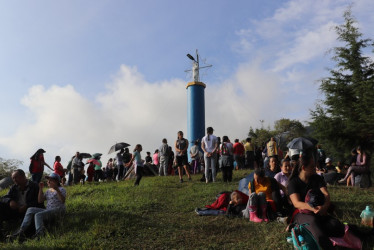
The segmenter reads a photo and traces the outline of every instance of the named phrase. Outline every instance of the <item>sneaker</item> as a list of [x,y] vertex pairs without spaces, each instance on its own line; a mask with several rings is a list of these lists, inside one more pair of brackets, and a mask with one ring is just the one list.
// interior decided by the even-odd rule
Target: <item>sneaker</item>
[[287,217],[277,217],[276,221],[277,219],[277,222],[287,225]]
[[180,179],[180,183],[183,183],[183,179]]
[[44,229],[41,229],[39,230],[30,238],[35,239],[39,239],[45,235],[45,233]]
[[187,179],[190,181],[192,181],[192,178],[190,177]]
[[18,231],[10,235],[7,235],[6,238],[11,241],[13,241],[17,239],[17,238],[20,239],[25,239],[26,237],[23,230],[19,229]]
[[346,182],[346,180],[344,179],[342,179],[337,182],[341,184],[342,184]]

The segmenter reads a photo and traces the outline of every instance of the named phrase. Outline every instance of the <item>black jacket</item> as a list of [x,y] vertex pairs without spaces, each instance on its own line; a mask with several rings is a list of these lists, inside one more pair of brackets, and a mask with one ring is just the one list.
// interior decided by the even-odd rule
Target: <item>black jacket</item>
[[[28,190],[26,194],[26,201],[27,207],[44,207],[44,203],[38,203],[38,199],[39,185],[36,183],[29,180],[27,186],[28,186]],[[19,192],[19,186],[15,184],[13,185],[12,185],[9,191],[6,195],[1,198],[2,202],[9,204],[9,202],[13,200],[18,202],[19,196],[18,198]]]

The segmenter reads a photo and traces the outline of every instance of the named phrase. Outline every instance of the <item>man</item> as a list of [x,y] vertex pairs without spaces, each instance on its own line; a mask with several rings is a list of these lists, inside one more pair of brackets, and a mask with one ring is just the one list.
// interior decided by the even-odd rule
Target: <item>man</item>
[[234,160],[236,161],[237,165],[236,169],[243,169],[244,167],[244,155],[245,149],[242,143],[239,142],[239,139],[235,139],[235,142],[233,146]]
[[75,184],[79,183],[81,175],[81,169],[83,165],[82,158],[79,152],[76,152],[75,156],[72,160],[73,179],[73,181],[74,185]]
[[278,161],[278,149],[277,144],[274,137],[271,137],[270,141],[268,142],[266,147],[267,149],[267,155],[270,159],[270,157],[275,157]]
[[212,181],[215,182],[216,180],[216,168],[217,158],[218,144],[218,139],[214,134],[213,136],[213,131],[214,131],[212,127],[208,127],[207,129],[207,133],[202,139],[202,141],[201,146],[204,153],[205,171],[205,175],[206,183],[209,183],[209,170],[211,167],[212,175]]
[[23,170],[17,168],[12,174],[12,179],[14,184],[6,195],[1,198],[0,203],[0,226],[2,221],[20,218],[23,218],[28,207],[43,207],[43,205],[38,203],[38,198],[39,186],[38,184],[27,179]]
[[165,137],[162,141],[162,144],[159,149],[159,164],[160,166],[159,171],[159,175],[162,176],[167,176],[168,174],[168,167],[169,151],[169,147],[167,143],[167,139]]
[[251,141],[251,138],[248,137],[244,146],[245,150],[246,158],[246,167],[251,168],[249,169],[254,169],[254,146]]

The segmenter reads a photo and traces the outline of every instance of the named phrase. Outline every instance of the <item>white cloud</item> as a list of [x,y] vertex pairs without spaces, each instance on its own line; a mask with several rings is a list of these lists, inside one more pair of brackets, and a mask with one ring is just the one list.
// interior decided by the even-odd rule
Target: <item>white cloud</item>
[[[106,155],[111,145],[117,142],[124,141],[131,144],[131,149],[138,143],[142,144],[145,151],[152,151],[158,147],[165,136],[172,146],[178,130],[186,130],[186,111],[187,103],[186,82],[178,79],[153,83],[146,82],[137,69],[122,65],[119,72],[107,86],[107,91],[89,99],[85,98],[70,85],[45,88],[39,85],[31,88],[21,102],[29,111],[31,119],[21,123],[15,133],[6,137],[0,138],[0,146],[4,146],[27,165],[29,156],[40,147],[45,148],[47,162],[52,165],[55,154],[62,156],[64,165],[76,151],[95,153],[99,152],[104,153],[103,162],[113,155]],[[230,79],[221,84],[208,84],[205,91],[206,101],[206,126],[213,126],[220,137],[225,134],[232,138],[245,138],[250,126],[258,127],[260,118],[270,123],[279,118],[280,107],[275,104],[279,101],[277,93],[277,79],[274,75],[261,71],[254,65],[245,64],[241,66],[235,75]]]

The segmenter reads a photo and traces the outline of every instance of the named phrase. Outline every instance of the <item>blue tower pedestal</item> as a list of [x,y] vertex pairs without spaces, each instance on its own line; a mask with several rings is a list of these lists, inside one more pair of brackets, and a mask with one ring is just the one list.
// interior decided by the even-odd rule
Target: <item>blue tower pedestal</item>
[[[203,82],[192,81],[188,83],[186,87],[187,89],[187,138],[189,141],[189,148],[194,145],[194,141],[198,139],[200,142],[205,133],[205,97],[204,93],[206,86]],[[189,161],[191,160],[188,152]]]

